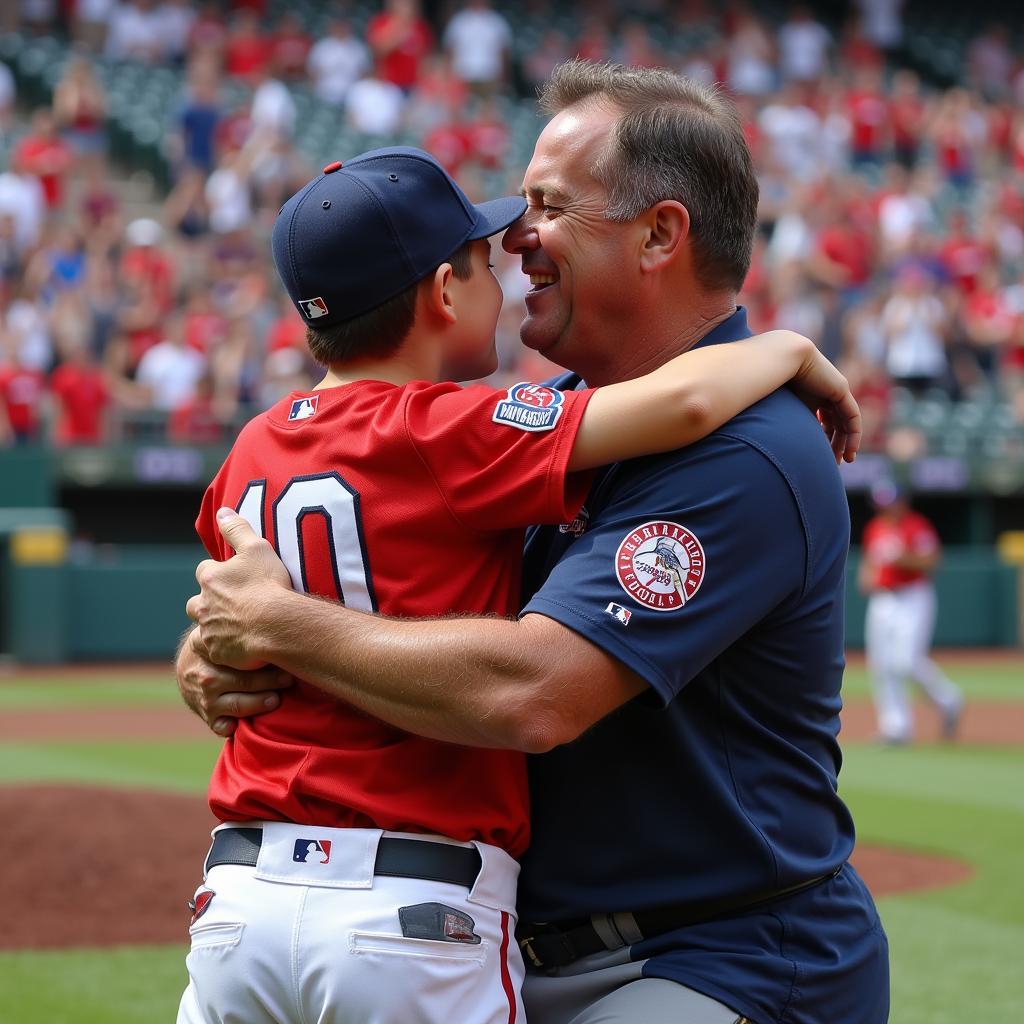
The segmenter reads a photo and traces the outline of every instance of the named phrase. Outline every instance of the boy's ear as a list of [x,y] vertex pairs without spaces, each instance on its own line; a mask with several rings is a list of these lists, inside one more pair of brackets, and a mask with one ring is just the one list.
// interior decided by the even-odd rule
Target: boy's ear
[[432,275],[425,280],[422,294],[428,312],[449,323],[454,323],[457,319],[451,284],[454,278],[453,269],[451,263],[441,263]]

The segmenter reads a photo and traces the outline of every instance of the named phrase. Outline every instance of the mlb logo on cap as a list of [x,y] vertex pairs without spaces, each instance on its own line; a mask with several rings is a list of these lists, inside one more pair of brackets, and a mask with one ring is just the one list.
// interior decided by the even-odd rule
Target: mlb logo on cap
[[300,300],[300,303],[308,319],[316,319],[328,314],[328,309],[323,297],[315,297],[317,298]]
[[288,417],[289,421],[303,420],[311,418],[315,415],[318,407],[318,394],[313,396],[297,399],[292,402]]

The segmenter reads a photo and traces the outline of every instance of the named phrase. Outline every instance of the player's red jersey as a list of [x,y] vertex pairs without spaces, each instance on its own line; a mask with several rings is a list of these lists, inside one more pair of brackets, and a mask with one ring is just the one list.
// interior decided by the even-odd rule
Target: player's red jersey
[[904,554],[927,555],[939,550],[939,541],[936,532],[927,519],[914,511],[910,511],[894,521],[879,515],[869,521],[865,528],[863,539],[864,556],[876,563],[878,567],[872,584],[873,588],[890,590],[899,588],[926,578],[928,573],[897,567],[892,563]]
[[[567,475],[567,462],[590,392],[562,392],[521,384],[505,393],[480,386],[416,383],[400,387],[379,381],[366,381],[288,397],[245,427],[205,496],[196,527],[210,554],[221,560],[231,555],[214,522],[217,508],[231,505],[276,547],[297,589],[342,600],[350,607],[396,616],[436,616],[454,612],[508,615],[518,612],[523,528],[530,523],[571,521],[585,497],[589,474]],[[463,841],[479,839],[520,855],[528,843],[528,801],[523,754],[464,747],[417,737],[379,721],[305,683],[297,683],[272,713],[241,721],[233,738],[226,742],[211,779],[210,807],[221,820],[271,819],[313,824],[442,834]]]

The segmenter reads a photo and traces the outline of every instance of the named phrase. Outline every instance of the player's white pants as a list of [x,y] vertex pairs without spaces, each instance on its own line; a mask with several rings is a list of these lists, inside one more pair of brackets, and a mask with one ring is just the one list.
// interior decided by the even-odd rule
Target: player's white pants
[[[497,847],[476,843],[483,863],[473,889],[449,883],[372,875],[377,842],[382,834],[378,830],[335,829],[274,823],[276,834],[285,838],[271,855],[265,838],[258,866],[222,865],[211,868],[200,891],[215,891],[207,909],[190,928],[191,950],[186,960],[190,981],[179,1006],[177,1024],[438,1024],[524,1024],[520,991],[525,970],[514,935],[517,862]],[[404,936],[398,909],[432,902],[451,909],[464,930],[466,914],[480,943]],[[313,835],[330,838],[330,877],[327,885],[304,884],[310,868],[291,859],[292,841]],[[405,838],[452,843],[440,837],[418,835]]]
[[867,658],[871,674],[880,735],[887,740],[899,741],[910,740],[913,730],[912,711],[908,689],[908,679],[918,683],[932,702],[945,714],[955,713],[962,701],[961,692],[928,656],[935,623],[936,607],[934,588],[929,581],[920,581],[895,590],[873,592],[868,600],[865,638]]

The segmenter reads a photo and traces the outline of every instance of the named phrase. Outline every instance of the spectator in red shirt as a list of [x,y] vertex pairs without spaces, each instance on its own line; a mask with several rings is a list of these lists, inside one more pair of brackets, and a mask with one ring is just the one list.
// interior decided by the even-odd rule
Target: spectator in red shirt
[[271,326],[267,338],[267,349],[268,355],[280,350],[295,349],[305,356],[309,353],[306,344],[305,323],[297,313],[290,299],[286,295],[281,297],[278,317]]
[[854,166],[875,165],[881,162],[887,145],[889,133],[888,112],[882,86],[882,74],[878,69],[868,67],[858,71],[854,87],[847,96],[847,107],[851,133],[850,144],[851,158]]
[[194,395],[186,399],[172,410],[168,418],[167,431],[169,439],[177,443],[214,444],[224,440],[225,426],[218,416],[215,408],[213,376],[208,369],[197,383]]
[[481,103],[477,115],[468,125],[469,158],[487,170],[498,170],[504,165],[510,142],[510,135],[506,120],[502,116],[499,107],[492,98]]
[[41,408],[46,396],[46,377],[41,371],[22,364],[14,351],[8,361],[0,361],[0,444],[26,443],[38,439],[40,432]]
[[963,296],[969,296],[976,288],[979,274],[987,258],[984,248],[972,233],[966,211],[962,209],[956,209],[949,215],[947,239],[940,249],[940,259],[950,279]]
[[54,440],[57,445],[77,445],[100,444],[107,440],[109,433],[106,415],[108,411],[111,397],[105,371],[97,365],[89,347],[80,340],[65,347],[65,360],[53,370],[50,379],[50,388],[57,401],[58,411]]
[[889,119],[892,136],[893,155],[898,162],[908,169],[915,168],[924,131],[926,115],[925,103],[921,97],[919,80],[914,72],[907,70],[900,70],[893,77],[889,105]]
[[1015,325],[1015,319],[1001,284],[997,265],[990,262],[984,265],[979,274],[976,288],[965,300],[962,313],[962,324],[963,332],[977,367],[989,380],[994,380],[999,370],[1002,356],[1009,346]]
[[844,309],[859,300],[871,278],[873,267],[873,242],[867,231],[850,214],[850,210],[837,201],[823,219],[824,227],[819,233],[810,261],[809,269],[822,283],[841,290]]
[[259,78],[267,69],[271,54],[271,43],[261,31],[258,16],[249,10],[242,10],[236,14],[226,40],[225,53],[225,69],[228,74],[250,81]]
[[294,12],[285,11],[271,35],[271,56],[279,77],[289,80],[306,79],[306,64],[313,40],[305,30],[302,21]]
[[386,0],[386,9],[371,19],[367,28],[367,40],[377,60],[377,78],[394,84],[408,94],[419,81],[421,63],[434,47],[434,37],[429,25],[421,16],[418,0]]
[[53,211],[61,206],[63,199],[63,183],[72,161],[72,150],[57,134],[55,117],[49,109],[41,108],[33,113],[30,132],[17,144],[11,158],[11,164],[21,172],[32,175],[37,178],[42,188],[48,210]]
[[575,56],[581,59],[593,61],[605,61],[609,59],[611,48],[607,21],[599,14],[591,13],[587,17],[575,44]]
[[189,290],[184,316],[183,328],[186,345],[206,356],[226,339],[229,324],[227,317],[214,305],[208,284],[204,281],[195,283]]
[[187,49],[193,60],[197,57],[214,56],[219,60],[226,45],[228,31],[218,4],[209,0],[200,6],[197,16],[189,31]]
[[146,288],[148,300],[152,302],[157,313],[164,314],[172,308],[174,297],[174,272],[169,255],[160,247],[163,240],[163,229],[159,223],[149,218],[139,218],[129,223],[125,231],[126,246],[121,261],[120,274],[123,281],[139,283]]

